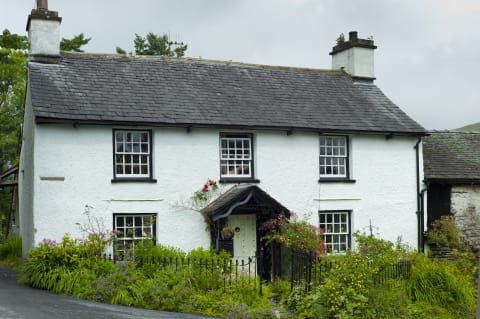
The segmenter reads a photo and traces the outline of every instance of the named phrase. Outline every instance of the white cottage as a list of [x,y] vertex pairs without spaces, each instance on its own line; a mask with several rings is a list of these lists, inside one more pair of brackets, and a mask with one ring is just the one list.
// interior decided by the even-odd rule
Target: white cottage
[[[25,252],[45,238],[59,240],[66,232],[75,237],[81,235],[76,223],[85,222],[84,205],[95,207],[91,212],[122,234],[117,249],[148,236],[157,242],[187,250],[198,247],[220,246],[220,229],[227,223],[234,228],[233,250],[236,257],[253,255],[262,245],[259,224],[284,211],[294,211],[325,230],[325,240],[330,251],[345,251],[351,246],[353,232],[372,232],[392,242],[399,238],[414,247],[419,244],[423,222],[418,199],[422,161],[419,143],[426,131],[386,97],[374,83],[373,60],[374,44],[372,40],[357,39],[357,32],[351,32],[348,41],[336,45],[331,52],[334,70],[324,70],[247,64],[199,59],[64,53],[58,47],[60,19],[57,14],[40,5],[29,17],[28,29],[31,40],[31,53],[28,65],[28,82],[19,179],[20,195],[20,222]],[[183,204],[209,179],[216,180],[227,192],[200,213]]]

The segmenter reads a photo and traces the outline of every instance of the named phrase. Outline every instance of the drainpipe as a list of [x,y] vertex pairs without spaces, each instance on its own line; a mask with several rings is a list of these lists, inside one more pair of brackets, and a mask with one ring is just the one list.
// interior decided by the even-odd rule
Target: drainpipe
[[420,166],[419,145],[422,140],[420,136],[417,142],[414,147],[416,152],[416,187],[417,209],[416,213],[417,215],[417,232],[418,252],[424,252],[423,236],[424,228],[423,223],[424,225],[423,218],[423,192],[424,191],[420,192]]

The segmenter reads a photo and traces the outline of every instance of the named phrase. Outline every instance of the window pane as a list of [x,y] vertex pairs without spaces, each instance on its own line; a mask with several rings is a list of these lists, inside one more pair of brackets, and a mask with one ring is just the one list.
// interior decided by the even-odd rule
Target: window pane
[[117,215],[116,222],[117,227],[120,226],[124,226],[124,218],[122,217],[118,217]]
[[119,228],[118,230],[117,228],[117,236],[121,238],[125,237],[125,230],[123,228]]
[[141,140],[141,133],[137,132],[136,132],[132,134],[132,138],[133,142],[139,143]]
[[116,148],[116,152],[123,152],[124,150],[124,144],[122,143],[117,143]]
[[124,139],[124,132],[116,132],[116,141],[118,142],[122,142]]

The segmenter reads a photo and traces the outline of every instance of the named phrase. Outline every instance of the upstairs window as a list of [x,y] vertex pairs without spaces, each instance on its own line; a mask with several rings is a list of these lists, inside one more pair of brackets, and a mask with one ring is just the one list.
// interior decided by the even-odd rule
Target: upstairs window
[[114,130],[114,170],[115,178],[151,178],[151,131],[123,130]]
[[345,136],[327,136],[321,135],[320,138],[320,178],[348,178],[348,138]]
[[252,134],[220,134],[220,178],[253,178],[253,151]]

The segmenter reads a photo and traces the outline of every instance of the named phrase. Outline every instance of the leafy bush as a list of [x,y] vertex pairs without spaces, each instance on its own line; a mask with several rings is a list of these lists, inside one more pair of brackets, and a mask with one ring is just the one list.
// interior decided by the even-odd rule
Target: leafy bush
[[261,239],[268,243],[275,242],[284,246],[298,251],[310,253],[315,257],[319,257],[325,254],[325,247],[323,240],[321,229],[311,224],[304,220],[299,220],[294,212],[290,212],[290,220],[285,214],[281,214],[277,217],[265,222],[261,227],[261,229],[266,231],[266,235]]
[[[363,236],[358,233],[354,235],[358,246],[357,250],[349,251],[344,255],[330,256],[324,257],[332,267],[323,270],[321,281],[309,294],[296,288],[287,300],[287,305],[296,310],[300,318],[397,318],[406,313],[406,306],[400,297],[406,295],[401,293],[401,280],[391,276],[386,276],[390,268],[401,260],[410,257],[411,253],[399,243],[395,244],[372,236]],[[399,293],[384,294],[382,299],[378,291],[389,291],[395,286]]]
[[451,248],[452,249],[463,249],[465,246],[465,242],[461,237],[460,232],[455,223],[454,216],[441,216],[440,219],[435,220],[431,225],[430,229],[426,233],[427,242],[438,246]]
[[322,257],[332,264],[331,268],[323,271],[321,281],[310,292],[306,292],[305,287],[297,287],[290,293],[290,282],[278,279],[270,285],[263,285],[263,296],[258,295],[260,280],[238,272],[229,272],[230,256],[226,253],[217,254],[212,250],[196,249],[187,253],[175,248],[152,244],[147,241],[136,246],[136,260],[116,263],[93,256],[93,249],[87,249],[88,241],[73,240],[66,235],[59,244],[47,239],[29,252],[30,259],[23,266],[23,279],[31,286],[95,301],[160,310],[191,312],[226,318],[366,318],[416,318],[473,318],[476,291],[472,276],[473,266],[468,256],[460,258],[453,262],[442,262],[428,259],[417,253],[408,278],[384,277],[389,266],[401,260],[412,259],[413,254],[399,243],[395,244],[373,237],[355,234],[359,248],[344,255]]

